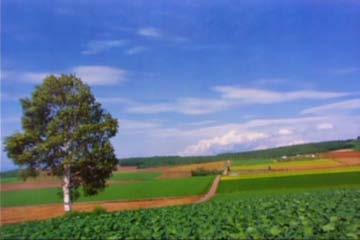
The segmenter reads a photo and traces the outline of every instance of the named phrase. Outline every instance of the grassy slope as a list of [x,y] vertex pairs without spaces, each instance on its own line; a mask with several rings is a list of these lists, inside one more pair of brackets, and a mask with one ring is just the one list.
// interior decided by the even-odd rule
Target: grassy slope
[[326,173],[320,174],[303,175],[268,177],[248,179],[226,180],[221,182],[219,188],[218,192],[223,193],[262,191],[272,190],[279,191],[293,189],[303,189],[326,188],[338,187],[355,186],[360,186],[360,171],[355,172]]
[[[80,202],[118,200],[132,200],[156,198],[175,197],[200,195],[206,192],[211,185],[213,178],[208,176],[206,177],[197,177],[182,179],[176,179],[168,180],[170,179],[152,180],[128,184],[124,185],[120,184],[115,184],[108,187],[102,192],[97,195],[89,197],[82,196],[77,200]],[[50,189],[45,189],[29,190],[6,192],[2,193],[0,207],[20,206],[43,204],[58,203],[62,202],[61,196],[57,194],[60,190],[52,188]]]

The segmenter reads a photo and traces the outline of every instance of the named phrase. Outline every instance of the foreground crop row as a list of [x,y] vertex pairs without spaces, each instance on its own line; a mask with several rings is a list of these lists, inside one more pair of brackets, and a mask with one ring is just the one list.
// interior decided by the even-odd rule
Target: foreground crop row
[[291,194],[273,197],[263,197],[246,200],[231,200],[223,201],[219,200],[199,205],[127,212],[110,214],[90,214],[65,217],[42,222],[2,227],[1,232],[2,239],[72,239],[76,238],[107,239],[146,239],[153,238],[158,239],[162,238],[171,239],[196,239],[231,238],[235,239],[254,238],[269,239],[276,238],[299,239],[303,238],[326,239],[355,239],[360,237],[360,190],[325,190],[318,192]]

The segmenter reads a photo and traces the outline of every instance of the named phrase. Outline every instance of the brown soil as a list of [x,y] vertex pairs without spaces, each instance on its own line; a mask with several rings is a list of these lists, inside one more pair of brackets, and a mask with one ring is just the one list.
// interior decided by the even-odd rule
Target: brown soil
[[31,182],[13,183],[1,184],[1,192],[12,191],[22,190],[31,189],[39,189],[48,188],[61,187],[61,183],[60,182],[52,181],[45,181],[41,182],[35,181],[29,181]]
[[344,165],[360,165],[360,152],[348,150],[349,151],[335,151],[324,154],[325,157],[339,162]]
[[[215,194],[220,180],[220,176],[217,176],[212,185],[209,192],[202,196],[197,196],[178,198],[171,198],[159,199],[145,200],[126,202],[114,201],[110,202],[76,203],[73,207],[75,211],[84,212],[88,212],[93,211],[95,207],[104,207],[108,212],[130,210],[151,208],[155,208],[182,205],[186,205],[205,202],[211,199]],[[23,207],[16,207],[2,208],[0,209],[1,215],[1,225],[20,223],[28,221],[41,220],[62,216],[64,215],[63,204],[52,204],[50,205],[43,205]]]
[[133,172],[137,172],[138,170],[139,169],[135,166],[136,167],[131,166],[127,167],[123,166],[119,166],[117,169],[117,171],[126,172],[130,172],[128,173]]

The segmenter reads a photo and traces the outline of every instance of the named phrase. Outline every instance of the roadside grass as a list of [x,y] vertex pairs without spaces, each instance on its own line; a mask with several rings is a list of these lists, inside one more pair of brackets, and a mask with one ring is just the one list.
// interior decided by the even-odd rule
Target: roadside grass
[[242,194],[254,194],[257,190],[261,194],[265,191],[287,191],[290,189],[306,189],[327,188],[331,188],[338,187],[338,188],[360,186],[360,171],[356,171],[352,172],[347,172],[327,173],[304,175],[284,176],[268,177],[248,179],[237,179],[231,180],[221,181],[219,186],[218,193],[231,193],[238,192]]
[[[210,187],[214,178],[213,176],[208,176],[204,177],[196,177],[181,179],[157,179],[146,181],[133,183],[125,185],[121,185],[115,184],[108,187],[102,192],[94,196],[80,196],[76,202],[108,201],[120,201],[133,200],[150,199],[174,197],[196,196],[206,193]],[[62,203],[61,193],[61,189],[55,188],[50,188],[46,189],[37,189],[16,191],[2,192],[0,198],[1,200],[0,207],[25,206],[43,204]]]

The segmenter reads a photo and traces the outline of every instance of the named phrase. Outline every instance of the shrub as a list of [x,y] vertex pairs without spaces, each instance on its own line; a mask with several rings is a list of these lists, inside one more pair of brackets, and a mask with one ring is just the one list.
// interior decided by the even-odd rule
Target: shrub
[[217,175],[222,174],[222,171],[220,170],[209,170],[202,168],[198,168],[196,169],[191,171],[191,175],[194,176],[200,176]]

